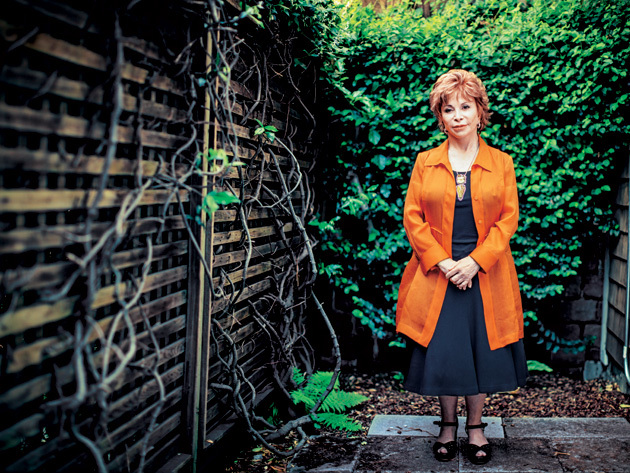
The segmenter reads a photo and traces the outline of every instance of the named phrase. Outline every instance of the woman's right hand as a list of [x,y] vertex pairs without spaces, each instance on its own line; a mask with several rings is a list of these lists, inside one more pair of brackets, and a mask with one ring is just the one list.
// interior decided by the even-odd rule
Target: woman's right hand
[[441,271],[445,274],[457,263],[453,260],[454,259],[448,258],[437,263],[437,265]]
[[[436,263],[439,268],[445,275],[450,272],[457,263],[457,262],[450,258],[448,258]],[[472,287],[472,280],[463,283],[456,286],[461,290],[465,290]],[[449,279],[449,282],[454,282]]]

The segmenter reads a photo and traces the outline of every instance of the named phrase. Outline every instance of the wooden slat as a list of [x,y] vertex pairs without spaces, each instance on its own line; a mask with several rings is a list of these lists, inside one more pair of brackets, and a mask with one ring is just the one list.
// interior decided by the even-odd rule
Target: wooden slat
[[[260,326],[256,322],[252,321],[245,325],[242,325],[239,329],[230,331],[230,336],[234,343],[240,343],[244,341],[244,339],[248,338],[256,333],[261,330]],[[221,354],[226,348],[229,348],[228,342],[224,339],[218,343],[218,350]]]
[[[246,111],[241,103],[234,103],[231,111],[233,115],[241,119]],[[283,131],[287,128],[285,122],[272,117],[270,123],[265,123],[266,125],[270,125],[275,126],[278,130]],[[249,117],[250,120],[256,120],[263,121],[263,117],[260,108],[250,114]],[[241,120],[234,120],[237,121],[243,121]]]
[[[0,170],[7,170],[16,168],[20,170],[36,171],[46,173],[50,172],[64,174],[68,173],[75,174],[101,175],[104,169],[105,159],[100,157],[92,156],[77,156],[68,154],[63,156],[58,153],[44,150],[30,150],[22,148],[5,148],[0,145]],[[122,159],[114,159],[107,172],[112,176],[135,176],[138,164],[136,160]],[[157,161],[142,160],[140,163],[142,176],[151,177],[157,173],[172,176],[170,163],[161,164]],[[175,177],[181,177],[188,170],[188,166],[181,164],[175,164]]]
[[[0,316],[0,337],[22,333],[27,330],[45,325],[54,322],[60,321],[72,314],[78,298],[69,298],[50,304],[37,304],[20,309],[12,312],[8,312]],[[147,303],[143,307],[147,314],[155,314],[176,307],[185,303],[186,291],[180,291],[167,296]],[[133,309],[129,312],[135,322],[140,322],[140,316],[136,321],[134,317],[138,309]],[[105,329],[107,327],[106,322],[112,317],[108,317],[100,321]]]
[[618,205],[622,205],[623,206],[628,207],[629,201],[629,193],[628,195],[629,185],[628,180],[625,180],[620,183],[617,197],[616,201]]
[[[232,428],[241,420],[230,411],[221,408],[221,404],[215,404],[208,408],[213,422],[207,426],[206,433],[206,440],[214,443],[218,441]],[[256,381],[255,386],[257,395],[253,406],[260,405],[267,400],[268,396],[274,392],[274,387],[272,382],[262,376],[255,374]],[[246,395],[247,404],[251,404],[251,394]]]
[[617,241],[612,251],[613,255],[618,258],[627,261],[628,257],[628,235],[624,233],[620,233]]
[[[244,261],[247,255],[247,250],[236,250],[236,251],[215,255],[213,259],[213,267],[217,268],[229,264]],[[277,241],[270,243],[253,247],[252,252],[252,258],[260,257],[286,248],[284,241]],[[300,240],[298,237],[289,240],[291,245],[299,244]]]
[[[265,208],[258,208],[256,209],[252,209],[247,216],[247,220],[250,221],[266,219],[272,219],[281,218],[281,217],[276,210]],[[213,215],[214,223],[236,222],[240,221],[236,210],[222,209],[217,211]],[[298,207],[294,206],[296,213],[300,214],[302,210],[298,205]]]
[[608,317],[607,328],[609,332],[614,334],[618,339],[623,340],[625,336],[624,331],[626,329],[625,318],[625,313],[610,307]]
[[[151,405],[136,415],[127,423],[121,426],[112,432],[105,438],[99,442],[99,446],[105,451],[113,448],[137,432],[143,433],[144,428],[148,427],[151,417],[151,412],[155,409],[156,405]],[[182,400],[183,387],[178,387],[167,394],[164,404],[162,406],[162,412],[166,411]],[[181,413],[177,412],[176,417],[178,420]],[[174,429],[169,428],[167,432]]]
[[[25,404],[48,394],[54,389],[52,374],[47,374],[21,384],[0,395],[0,408],[14,410]],[[159,366],[166,364],[172,359],[184,353],[185,345],[185,338],[171,344],[161,349]],[[64,386],[72,382],[74,378],[74,369],[70,364],[59,368],[56,373],[56,380],[57,384]],[[119,385],[130,384],[138,378],[144,375],[142,371],[138,370],[127,370]],[[147,356],[137,363],[141,367],[151,367],[156,361],[157,355],[154,353]],[[102,363],[102,352],[95,354],[94,362],[97,364]],[[141,335],[142,340],[148,337]]]
[[613,282],[609,287],[609,295],[608,300],[610,305],[622,313],[625,313],[625,303],[626,293],[625,288]]
[[[46,456],[52,451],[57,451],[58,454],[73,444],[64,439],[52,438],[40,448],[32,452],[7,468],[7,472],[31,471],[35,465],[46,465]],[[117,445],[126,432],[132,434],[139,430],[142,434],[142,427],[149,423],[152,405],[137,415],[131,422],[116,430],[116,443],[111,436],[98,440],[97,445],[101,451],[108,452]],[[56,472],[72,472],[83,471],[83,465],[87,464],[89,457],[83,453],[68,458],[68,463],[59,468]],[[151,437],[152,442],[156,442],[174,427],[172,418],[178,420],[182,414],[178,412],[157,427]],[[168,393],[163,407],[165,411],[181,400],[182,387]],[[124,465],[128,460],[127,455],[119,457]],[[114,469],[109,471],[118,471]]]
[[[57,135],[61,137],[100,140],[106,140],[106,128],[104,123],[98,122],[91,124],[87,119],[65,115],[58,115],[42,110],[34,110],[23,107],[14,107],[0,102],[0,128],[4,128],[24,132]],[[188,138],[163,132],[140,129],[137,137],[134,129],[120,125],[117,128],[117,142],[127,144],[140,142],[143,146],[168,149],[177,148],[187,142]]]
[[[86,83],[58,76],[45,94],[66,99],[74,100],[97,105],[103,105],[103,91],[101,87],[92,88]],[[172,122],[184,122],[187,118],[186,112],[163,104],[144,99],[139,99],[123,92],[121,105],[122,109],[131,113],[139,112],[142,116],[165,119]],[[40,90],[49,80],[49,76],[44,73],[23,68],[5,67],[0,75],[0,82],[14,86],[36,91]]]
[[617,220],[619,224],[620,229],[625,232],[627,232],[628,226],[628,210],[627,206],[622,208],[618,208],[615,213],[615,217]]
[[[182,280],[186,280],[188,267],[186,266],[180,266],[178,267],[154,273],[148,275],[142,291],[143,294],[166,285]],[[106,306],[116,302],[116,292],[115,285],[102,288],[96,294],[92,306],[94,309]],[[119,285],[119,290],[122,297],[130,297],[136,292],[135,289],[131,289],[124,283]],[[135,283],[139,283],[138,278]]]
[[[239,125],[232,124],[229,129],[222,129],[221,131],[229,136],[235,136],[237,139],[252,143],[249,145],[251,146],[256,143],[259,137],[254,136],[254,129],[249,129]],[[266,145],[267,147],[272,148],[278,160],[279,164],[286,166],[292,164],[292,159],[287,156],[287,151],[282,146],[271,143]],[[309,168],[311,163],[300,158],[296,158],[300,167]],[[228,149],[227,151],[228,156],[232,156],[232,150]],[[249,151],[248,154],[253,155],[255,151]],[[266,160],[270,161],[271,157],[267,156]],[[302,156],[299,152],[296,156]],[[252,148],[244,148],[248,150]]]
[[243,325],[243,321],[250,316],[250,306],[246,306],[237,310],[222,319],[217,320],[218,324],[226,331],[231,331],[240,326]]
[[[286,255],[276,260],[266,260],[259,264],[248,268],[247,277],[252,277],[260,275],[270,271],[275,267],[281,267],[288,263],[289,259]],[[215,285],[230,286],[231,284],[235,284],[243,280],[243,269],[230,273],[225,276],[220,276],[213,278],[213,284]]]
[[[83,46],[74,45],[45,33],[39,33],[30,41],[23,45],[24,48],[32,50],[72,64],[104,72],[107,72],[108,61],[101,55]],[[122,71],[122,78],[141,84],[145,84],[150,76],[150,71],[125,62]],[[152,87],[165,91],[172,92],[183,96],[185,91],[181,89],[177,83],[171,79],[163,76],[154,76],[151,83]],[[11,43],[20,38],[19,34],[10,34],[19,30],[0,18],[0,35],[7,41]]]
[[[262,281],[255,283],[248,287],[244,289],[236,303],[241,302],[258,294],[268,289],[272,286],[272,282],[266,279]],[[230,303],[230,299],[221,299],[217,301],[213,299],[212,306],[212,314],[216,314],[222,310]]]
[[[62,247],[71,243],[68,239],[68,235],[80,235],[82,231],[82,224],[64,225],[18,229],[6,232],[0,232],[0,254],[17,253]],[[160,223],[157,219],[130,220],[123,224],[122,231],[132,236],[138,236],[159,231]],[[182,217],[178,215],[164,218],[164,231],[179,230],[186,228]],[[92,235],[95,239],[100,237],[104,232],[114,224],[113,222],[95,222],[92,227]]]
[[39,434],[41,434],[41,423],[44,418],[44,414],[39,413],[22,420],[13,426],[1,432],[0,433],[0,451],[9,449],[13,447],[17,446],[21,443],[23,438],[29,438]]
[[[160,424],[158,424],[154,431],[151,434],[148,445],[154,445],[158,443],[158,441],[167,436],[169,433],[178,432],[182,423],[181,412],[177,412]],[[108,466],[108,470],[113,472],[122,471],[127,465],[127,458],[124,456],[116,456]],[[138,441],[130,447],[126,449],[127,455],[133,457],[138,455],[142,447],[142,442]],[[178,435],[171,441],[176,443]],[[68,470],[72,473],[72,470]]]
[[621,286],[625,286],[627,277],[627,263],[625,260],[621,260],[613,256],[610,263],[610,278],[614,281]]
[[[8,290],[18,289],[22,291],[27,290],[60,287],[77,268],[76,264],[63,262],[46,265],[39,265],[34,267],[8,271],[0,274],[0,280]],[[145,263],[149,252],[146,247],[115,253],[112,257],[112,265],[118,270],[140,265]],[[188,250],[188,241],[182,241],[153,246],[152,262],[187,254]]]
[[[244,142],[240,140],[236,149],[236,153],[239,160],[259,168],[261,159],[266,162],[266,169],[275,170],[275,164],[272,164],[272,157],[267,153],[262,151],[258,153],[255,144],[250,141]],[[273,148],[281,168],[292,166],[292,159],[283,148],[270,146]],[[302,158],[306,155],[295,150],[298,163],[303,171],[309,168],[312,163]],[[231,146],[225,149],[227,156],[234,160],[234,151]],[[257,159],[253,159],[255,155]],[[245,143],[249,146],[244,146]]]
[[[217,245],[232,243],[237,242],[246,237],[243,231],[237,230],[235,231],[216,233],[214,235],[214,244]],[[249,232],[251,239],[261,238],[278,234],[277,227],[275,226],[267,226],[263,227],[250,228]],[[282,228],[283,232],[287,233],[293,230],[293,223],[287,223]]]
[[[58,356],[72,348],[73,344],[73,339],[57,337],[49,337],[28,345],[17,348],[13,351],[11,358],[7,364],[7,368],[6,372],[10,374],[18,372],[30,366],[40,364],[46,359]],[[162,324],[156,325],[153,329],[154,333],[160,334],[166,330],[178,331],[185,327],[185,317],[181,316]],[[93,332],[92,341],[97,338],[96,332]],[[148,335],[143,334],[143,338],[148,339]],[[127,345],[124,341],[121,346]]]
[[[56,337],[50,337],[38,341],[30,345],[20,347],[13,350],[12,356],[8,364],[6,373],[14,373],[34,364],[39,364],[45,359],[57,356],[70,348],[73,341]],[[182,279],[187,273],[187,266],[182,266],[174,269],[152,274],[147,277],[142,293],[146,293],[155,289]],[[91,308],[103,307],[115,302],[115,291],[114,286],[108,286],[97,292]],[[127,290],[124,284],[119,288],[123,297],[129,296],[133,291]],[[62,312],[53,317],[62,318],[71,314]],[[37,306],[42,310],[46,309],[46,304]],[[59,302],[52,307],[59,310]],[[21,310],[26,313],[28,308]]]
[[72,298],[63,300],[49,304],[37,304],[13,311],[2,314],[0,318],[0,336],[14,335],[22,332],[30,328],[38,327],[46,323],[62,320],[71,314],[77,299]]
[[[151,380],[117,400],[109,405],[108,417],[110,421],[114,421],[120,417],[136,409],[144,403],[153,395],[158,392],[157,380]],[[36,414],[25,419],[8,429],[0,433],[0,451],[10,448],[20,444],[23,436],[27,438],[41,433],[41,423],[44,417],[43,414]],[[180,363],[159,375],[165,387],[183,376],[184,368],[184,364]],[[91,421],[86,421],[85,425]]]
[[[78,209],[89,208],[93,203],[97,195],[97,190],[12,190],[0,189],[0,209],[6,212],[51,211],[62,211],[70,209]],[[128,190],[119,190],[105,189],[97,205],[98,208],[119,207],[132,191]],[[145,190],[138,205],[151,205],[164,203],[172,195],[171,191],[161,190]],[[179,194],[182,201],[187,202],[189,198],[188,192],[180,189]],[[174,196],[171,200],[177,200]]]
[[[256,351],[256,343],[246,343],[237,349],[240,363],[244,373],[255,385],[260,381],[260,377],[264,374],[260,368],[269,362],[269,354],[265,351],[260,350]],[[224,390],[209,388],[206,403],[209,407],[214,406],[219,409],[223,406],[230,396]],[[217,362],[211,369],[216,375],[209,379],[209,383],[214,382],[217,377],[221,375],[221,370],[220,366]],[[215,410],[214,414],[215,416],[219,413]]]
[[67,5],[62,2],[57,2],[45,0],[11,0],[12,2],[20,4],[36,11],[46,16],[83,30],[88,26],[90,26],[89,30],[94,31],[94,25],[88,25],[89,15],[85,12],[76,10]]
[[[143,406],[150,397],[159,392],[159,387],[156,379],[151,379],[145,383],[109,405],[109,409],[108,413],[110,421],[114,421],[122,416],[135,410],[138,410],[139,406]],[[160,374],[160,378],[164,386],[167,386],[178,379],[182,379],[184,372],[184,363],[179,363],[163,373]]]
[[624,364],[623,353],[623,341],[619,340],[616,336],[612,336],[612,332],[609,332],[609,336],[607,338],[607,352],[609,356],[613,358],[617,365],[623,369]]

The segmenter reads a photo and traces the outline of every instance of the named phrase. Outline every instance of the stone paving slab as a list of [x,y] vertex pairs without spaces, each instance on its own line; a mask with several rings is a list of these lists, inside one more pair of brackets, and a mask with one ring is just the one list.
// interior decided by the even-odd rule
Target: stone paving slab
[[425,472],[458,472],[458,459],[448,462],[440,462],[435,459],[432,452],[433,439],[419,436],[373,436],[366,439],[358,459],[356,473],[411,473],[420,471]]
[[630,469],[630,439],[600,439],[583,439],[559,440],[553,440],[552,445],[556,452],[557,456],[565,471],[585,473],[628,473]]
[[630,423],[622,418],[505,418],[504,421],[506,437],[512,438],[630,438]]
[[[331,440],[329,437],[323,436],[311,438],[308,445],[293,458],[287,466],[287,472],[294,473],[352,473],[355,469],[358,456],[360,452],[360,440],[356,439],[339,439]],[[320,455],[324,451],[326,455]]]
[[[430,437],[435,438],[438,436],[440,428],[432,422],[441,420],[439,416],[421,416],[399,415],[376,415],[373,420],[367,436],[409,436]],[[499,417],[483,417],[482,421],[489,424],[485,431],[486,438],[504,438],[504,432],[502,424],[502,419]],[[466,417],[459,417],[458,437],[467,437],[465,430]]]
[[[549,439],[533,439],[490,439],[489,441],[493,448],[491,461],[485,465],[475,465],[469,462],[465,455],[460,454],[459,468],[457,472],[470,473],[560,473],[564,471]],[[460,452],[466,443],[467,439],[460,439]],[[418,470],[417,473],[424,472],[429,470]]]

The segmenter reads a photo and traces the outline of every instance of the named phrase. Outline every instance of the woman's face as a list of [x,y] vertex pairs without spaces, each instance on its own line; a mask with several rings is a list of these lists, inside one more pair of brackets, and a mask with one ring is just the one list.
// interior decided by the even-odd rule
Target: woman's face
[[463,138],[476,133],[480,118],[477,106],[475,100],[469,97],[457,93],[449,96],[443,105],[441,110],[442,116],[442,121],[446,132],[452,137],[459,138]]

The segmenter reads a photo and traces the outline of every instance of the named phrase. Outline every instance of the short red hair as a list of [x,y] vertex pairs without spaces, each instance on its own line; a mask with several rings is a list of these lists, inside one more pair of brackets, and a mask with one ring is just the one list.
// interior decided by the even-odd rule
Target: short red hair
[[453,69],[444,74],[439,77],[434,85],[430,94],[430,107],[437,119],[440,129],[444,130],[441,111],[448,98],[454,94],[459,94],[475,101],[480,114],[480,130],[483,130],[489,122],[490,115],[493,113],[489,111],[489,102],[485,87],[480,79],[473,73],[468,71],[457,69]]

